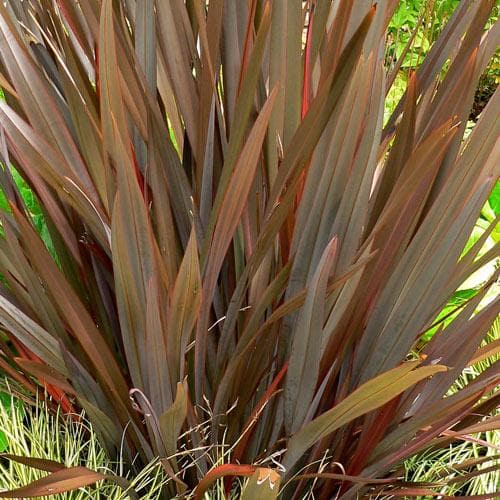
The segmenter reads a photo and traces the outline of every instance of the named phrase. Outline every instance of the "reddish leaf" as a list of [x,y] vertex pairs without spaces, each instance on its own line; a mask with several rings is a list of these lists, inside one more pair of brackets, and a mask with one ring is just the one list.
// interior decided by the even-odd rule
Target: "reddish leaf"
[[208,472],[199,483],[194,493],[194,500],[201,500],[204,494],[215,481],[229,475],[234,476],[252,476],[257,467],[249,465],[225,464],[216,467]]
[[84,467],[73,467],[59,470],[41,479],[35,481],[26,486],[8,491],[0,492],[0,497],[5,498],[31,498],[43,496],[50,496],[84,487],[105,479],[104,475],[90,470]]

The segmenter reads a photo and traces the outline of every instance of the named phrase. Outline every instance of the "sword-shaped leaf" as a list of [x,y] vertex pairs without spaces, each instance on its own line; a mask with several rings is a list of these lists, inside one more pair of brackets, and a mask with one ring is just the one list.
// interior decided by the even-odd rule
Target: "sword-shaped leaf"
[[407,362],[368,381],[349,395],[339,403],[304,426],[290,438],[284,460],[284,464],[289,474],[303,454],[315,443],[356,418],[385,404],[421,380],[441,372],[447,371],[446,366],[438,365],[418,367],[419,362]]

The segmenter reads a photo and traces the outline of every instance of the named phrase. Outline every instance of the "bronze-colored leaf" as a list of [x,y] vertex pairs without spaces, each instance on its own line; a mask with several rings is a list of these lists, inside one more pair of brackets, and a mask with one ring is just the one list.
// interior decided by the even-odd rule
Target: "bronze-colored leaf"
[[95,472],[83,467],[77,467],[65,468],[57,471],[41,479],[34,481],[26,486],[12,490],[0,492],[0,498],[29,498],[49,496],[55,495],[93,484],[106,478],[103,474]]

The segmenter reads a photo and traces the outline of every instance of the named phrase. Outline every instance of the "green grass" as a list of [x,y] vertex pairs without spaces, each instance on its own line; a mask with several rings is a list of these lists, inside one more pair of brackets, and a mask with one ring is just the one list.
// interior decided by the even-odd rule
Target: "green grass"
[[[414,457],[405,463],[405,480],[414,482],[437,482],[444,479],[451,480],[449,484],[436,491],[444,495],[453,496],[492,495],[498,492],[498,487],[500,483],[500,474],[498,470],[484,474],[461,483],[460,478],[464,471],[459,468],[468,461],[484,457],[492,456],[490,460],[483,463],[478,467],[485,468],[500,463],[493,456],[494,450],[472,443],[464,442],[444,450],[430,450]],[[490,443],[500,443],[500,434],[497,430],[496,433],[491,432],[487,438]],[[419,499],[427,498],[419,495]]]
[[[92,428],[83,415],[79,422],[59,414],[52,414],[44,403],[39,402],[33,405],[25,404],[3,392],[0,397],[0,450],[5,453],[28,457],[54,460],[68,466],[83,466],[102,473],[120,474],[121,464],[112,462],[99,444]],[[139,494],[140,500],[154,500],[159,498],[160,490],[166,479],[159,462],[155,460],[131,479],[131,485]],[[5,459],[0,459],[0,490],[18,488],[46,475],[46,473]],[[63,500],[86,500],[101,498],[116,500],[124,500],[130,498],[127,492],[109,481],[101,481],[95,485],[72,492],[56,495],[51,498]]]
[[[414,456],[404,463],[405,480],[415,482],[437,482],[445,478],[452,479],[451,483],[445,486],[439,492],[450,496],[465,495],[485,495],[497,493],[500,489],[500,466],[498,452],[500,445],[500,431],[496,430],[474,435],[470,438],[489,443],[489,447],[484,446],[477,442],[469,441],[456,442],[447,449],[435,450],[429,449],[420,454]],[[493,364],[500,361],[500,353],[492,357],[464,370],[453,386],[449,390],[450,395],[460,390],[472,381]],[[479,469],[497,465],[497,469],[475,477],[461,484],[459,480],[464,471],[458,468],[468,461],[472,461],[484,457],[491,457],[489,461],[485,462],[478,466]],[[500,339],[500,317],[493,324],[482,344],[484,345]]]

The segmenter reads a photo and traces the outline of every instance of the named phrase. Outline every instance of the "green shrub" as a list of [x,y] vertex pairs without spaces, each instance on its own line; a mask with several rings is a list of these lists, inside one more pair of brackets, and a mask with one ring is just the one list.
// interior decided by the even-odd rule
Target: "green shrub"
[[[438,450],[470,433],[497,429],[498,370],[495,364],[452,394],[448,393],[465,368],[499,351],[496,343],[486,350],[480,345],[499,311],[500,299],[492,295],[498,275],[497,214],[480,217],[498,178],[499,92],[490,97],[476,124],[467,128],[476,88],[499,42],[493,0],[460,2],[439,34],[424,47],[417,70],[404,81],[400,100],[383,119],[396,72],[386,69],[386,32],[399,2],[305,1],[255,0],[237,8],[237,2],[99,0],[11,2],[0,3],[0,82],[6,101],[0,101],[1,157],[0,185],[8,205],[1,215],[0,274],[1,367],[29,392],[43,386],[67,412],[84,408],[105,451],[140,467],[160,456],[169,480],[162,494],[201,497],[215,482],[219,496],[226,490],[247,499],[378,495],[412,495],[413,488],[398,471],[402,463],[427,449]],[[49,478],[9,495],[43,495],[57,488],[83,487],[103,477],[88,470],[58,469],[52,463]],[[36,198],[50,239],[43,237],[11,171],[17,171]],[[487,265],[490,272],[464,294],[456,292]],[[483,221],[476,243],[466,246],[479,217]],[[438,314],[461,294],[445,322]],[[432,495],[440,482],[419,485]]]

